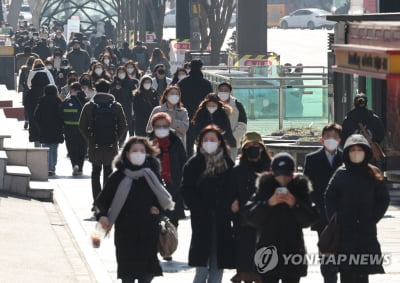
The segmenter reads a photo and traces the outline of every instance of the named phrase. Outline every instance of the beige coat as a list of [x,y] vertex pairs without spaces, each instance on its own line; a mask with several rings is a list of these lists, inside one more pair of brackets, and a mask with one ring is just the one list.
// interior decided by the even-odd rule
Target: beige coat
[[152,111],[149,118],[146,129],[147,132],[152,132],[153,130],[151,123],[151,119],[154,114],[161,112],[165,112],[171,116],[172,122],[171,128],[176,132],[177,135],[181,140],[185,147],[186,145],[186,133],[188,129],[189,125],[189,120],[188,113],[186,109],[187,108],[180,108],[175,106],[172,110],[168,108],[166,103],[164,103],[164,104],[160,106],[156,106]]

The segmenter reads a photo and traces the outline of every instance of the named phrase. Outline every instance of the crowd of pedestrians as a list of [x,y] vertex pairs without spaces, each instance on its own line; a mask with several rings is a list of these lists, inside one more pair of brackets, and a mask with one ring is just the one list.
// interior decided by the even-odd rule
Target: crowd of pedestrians
[[[203,77],[201,60],[193,60],[177,69],[173,75],[167,58],[161,49],[155,48],[151,55],[139,40],[131,50],[127,42],[118,50],[112,41],[104,36],[92,47],[85,34],[73,33],[67,43],[62,31],[56,28],[45,41],[35,32],[20,30],[16,42],[21,50],[16,56],[16,64],[19,71],[19,91],[23,93],[26,122],[24,127],[29,130],[29,140],[37,145],[49,148],[48,169],[49,177],[56,174],[58,145],[65,140],[73,176],[81,176],[86,157],[92,165],[91,180],[94,215],[105,230],[115,226],[115,242],[119,277],[124,282],[151,282],[154,277],[162,274],[157,254],[160,215],[167,215],[176,228],[185,217],[185,208],[190,211],[192,235],[188,259],[189,266],[196,267],[195,283],[217,283],[222,281],[223,270],[227,268],[238,270],[231,282],[271,282],[296,283],[307,274],[307,264],[286,263],[284,259],[287,254],[305,256],[306,252],[302,229],[310,226],[320,235],[331,217],[336,214],[341,226],[338,254],[381,254],[376,235],[376,224],[383,216],[388,206],[389,197],[378,168],[370,164],[372,155],[370,146],[365,138],[359,134],[358,123],[365,123],[375,141],[381,141],[383,128],[375,114],[366,108],[366,96],[356,96],[355,109],[347,115],[342,127],[334,122],[322,128],[321,149],[306,156],[303,175],[296,173],[297,166],[292,156],[284,152],[272,157],[258,132],[247,132],[247,115],[242,103],[234,97],[234,90],[230,82],[221,82],[214,90],[210,82]],[[368,274],[384,272],[380,265],[371,263],[367,268],[355,266],[345,261],[338,264],[321,264],[321,271],[325,282],[335,282],[340,271],[341,282],[368,283]],[[271,246],[275,247],[277,262],[276,268],[266,273],[256,269],[256,256],[259,250]]]

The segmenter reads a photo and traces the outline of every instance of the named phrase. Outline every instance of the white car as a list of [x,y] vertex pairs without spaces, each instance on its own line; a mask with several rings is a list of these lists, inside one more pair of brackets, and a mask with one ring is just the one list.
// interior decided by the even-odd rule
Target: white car
[[166,11],[165,15],[164,16],[164,27],[175,27],[176,25],[176,10],[174,9],[172,10]]
[[30,8],[31,7],[27,4],[23,4],[21,7],[19,15],[19,21],[26,21],[30,23],[32,22],[32,14]]
[[307,9],[300,9],[295,11],[288,15],[281,18],[280,21],[280,27],[284,29],[291,28],[306,28],[311,29],[318,28],[322,28],[324,27],[328,29],[332,29],[336,22],[326,20],[326,15],[332,15],[332,13],[324,10],[313,8]]

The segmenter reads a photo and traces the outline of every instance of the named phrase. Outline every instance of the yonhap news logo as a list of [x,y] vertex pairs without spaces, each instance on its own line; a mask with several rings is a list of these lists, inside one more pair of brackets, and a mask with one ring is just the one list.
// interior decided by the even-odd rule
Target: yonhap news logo
[[266,247],[263,247],[257,250],[254,257],[254,261],[256,266],[259,273],[263,274],[274,269],[278,264],[278,254],[276,246],[270,246]]
[[392,260],[392,255],[387,253],[379,254],[346,254],[326,255],[322,255],[318,253],[300,254],[284,254],[278,255],[278,251],[276,246],[272,245],[271,246],[263,247],[257,250],[254,257],[254,262],[257,268],[258,273],[263,274],[276,268],[280,257],[282,265],[314,265],[327,264],[338,265],[345,263],[349,265],[358,266],[382,265],[387,266],[391,264]]

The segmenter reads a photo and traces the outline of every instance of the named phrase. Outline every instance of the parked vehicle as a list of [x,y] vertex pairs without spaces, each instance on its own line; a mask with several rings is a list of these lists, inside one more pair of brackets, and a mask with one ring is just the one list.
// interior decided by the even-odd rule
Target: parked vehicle
[[[175,9],[171,9],[171,10],[165,12],[164,19],[164,27],[175,27],[176,25],[176,11]],[[237,16],[236,13],[232,13],[230,22],[229,26],[233,28],[236,24],[236,20]]]
[[23,4],[20,9],[19,17],[19,21],[28,21],[26,22],[31,23],[32,21],[32,14],[30,8],[31,7],[27,4]]
[[291,28],[306,28],[311,29],[318,28],[322,28],[324,27],[328,29],[332,29],[336,22],[326,20],[326,16],[333,14],[324,10],[313,8],[307,9],[301,9],[297,10],[286,16],[280,19],[280,27],[284,29]]

